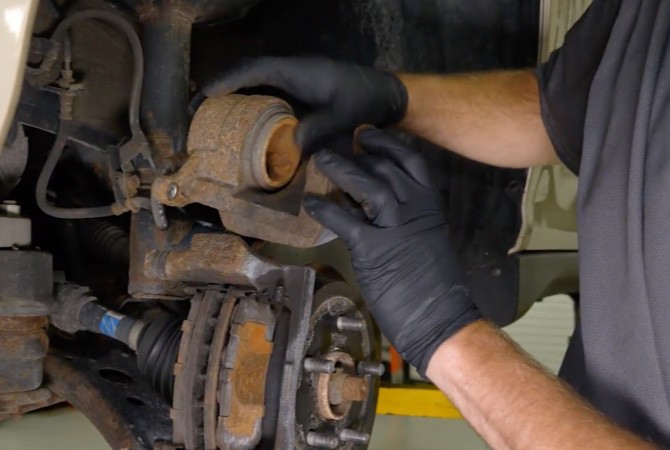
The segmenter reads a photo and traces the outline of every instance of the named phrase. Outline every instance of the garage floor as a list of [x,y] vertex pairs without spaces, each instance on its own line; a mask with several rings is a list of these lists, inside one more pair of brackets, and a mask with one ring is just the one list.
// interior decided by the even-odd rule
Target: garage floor
[[[0,449],[5,450],[42,450],[46,448],[50,450],[109,450],[109,447],[96,430],[81,413],[69,407],[27,415],[20,421],[0,424]],[[456,450],[482,450],[487,448],[464,421],[448,421],[428,419],[417,419],[402,417],[380,416],[377,420],[371,444],[370,450],[441,450],[445,449]]]

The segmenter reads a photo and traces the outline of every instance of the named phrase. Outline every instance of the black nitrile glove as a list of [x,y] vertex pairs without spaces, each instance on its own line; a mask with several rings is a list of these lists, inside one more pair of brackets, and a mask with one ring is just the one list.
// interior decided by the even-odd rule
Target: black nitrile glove
[[441,207],[441,196],[431,187],[427,165],[418,153],[393,135],[377,130],[362,131],[359,141],[366,154],[355,157],[355,163],[347,160],[328,150],[318,152],[315,156],[319,169],[363,207],[367,219],[361,219],[337,206],[318,197],[310,196],[305,200],[304,207],[309,213],[343,239],[349,250],[357,280],[371,312],[383,332],[408,362],[415,366],[424,376],[429,362],[439,345],[467,325],[482,317],[463,284],[463,271],[449,238],[448,226]]
[[405,86],[395,75],[372,68],[359,66],[316,57],[277,58],[268,57],[254,60],[225,73],[207,85],[202,92],[207,96],[228,94],[245,87],[270,86],[278,88],[317,109],[313,114],[303,119],[297,131],[296,142],[303,148],[308,148],[322,139],[342,132],[351,132],[360,125],[366,124],[384,127],[396,124],[404,118],[407,109],[408,95]]

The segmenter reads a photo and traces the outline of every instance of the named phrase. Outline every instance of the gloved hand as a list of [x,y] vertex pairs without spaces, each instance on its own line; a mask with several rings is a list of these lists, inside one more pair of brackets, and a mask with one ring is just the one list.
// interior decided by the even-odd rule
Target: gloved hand
[[305,210],[343,239],[349,250],[357,280],[370,310],[384,333],[402,355],[424,375],[434,352],[446,340],[465,326],[482,317],[463,284],[463,271],[449,238],[448,226],[441,207],[441,197],[431,186],[427,165],[416,151],[391,134],[377,130],[365,130],[358,139],[366,154],[357,156],[354,163],[328,150],[318,152],[315,156],[319,169],[363,207],[367,219],[361,219],[334,204],[314,196],[307,197],[304,203]]
[[408,95],[405,86],[395,75],[368,67],[364,67],[322,58],[275,58],[267,57],[252,61],[229,71],[207,85],[203,90],[203,94],[210,96],[228,94],[245,87],[270,86],[279,88],[300,100],[316,108],[313,114],[303,119],[296,133],[296,141],[303,149],[310,147],[322,139],[342,132],[351,132],[360,125],[367,124],[384,127],[396,124],[404,118],[408,103]]

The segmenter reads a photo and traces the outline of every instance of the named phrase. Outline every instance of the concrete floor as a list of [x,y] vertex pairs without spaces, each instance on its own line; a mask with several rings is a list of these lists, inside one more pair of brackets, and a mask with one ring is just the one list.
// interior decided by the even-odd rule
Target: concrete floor
[[[89,421],[80,413],[72,408],[65,407],[27,415],[19,421],[0,424],[0,450],[42,450],[46,448],[50,450],[109,450],[110,448]],[[448,421],[428,419],[416,419],[404,417],[378,416],[369,450],[483,450],[487,448],[471,429],[462,421]]]

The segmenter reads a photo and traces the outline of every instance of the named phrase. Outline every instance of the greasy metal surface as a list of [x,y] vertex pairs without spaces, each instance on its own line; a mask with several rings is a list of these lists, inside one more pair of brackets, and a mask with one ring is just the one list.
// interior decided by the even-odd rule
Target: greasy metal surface
[[145,272],[148,276],[160,279],[204,283],[229,284],[259,288],[271,284],[272,272],[277,271],[278,266],[255,255],[241,237],[229,234],[198,234],[192,237],[190,245],[186,250],[163,252],[154,251],[149,253],[145,261]]
[[48,313],[47,305],[52,296],[53,281],[52,256],[46,252],[30,251],[0,250],[0,316],[42,316]]
[[260,443],[262,420],[265,414],[265,390],[268,374],[268,368],[273,348],[275,321],[274,314],[269,304],[261,304],[251,299],[242,299],[236,309],[233,320],[230,342],[223,363],[219,396],[220,408],[217,435],[217,441],[220,448],[232,450],[252,450]]
[[153,448],[155,442],[170,440],[172,430],[169,415],[169,408],[139,372],[134,357],[117,349],[101,355],[82,355],[55,353],[48,356],[45,363],[45,372],[48,389],[59,397],[69,402],[85,414],[96,427],[114,450],[128,449],[137,450],[148,450]]
[[231,95],[206,100],[198,110],[192,122],[188,142],[189,158],[176,174],[157,178],[152,187],[152,198],[167,205],[180,207],[193,203],[198,203],[217,209],[224,225],[230,231],[246,236],[303,248],[313,246],[332,238],[332,234],[311,218],[301,207],[304,192],[330,196],[335,188],[318,170],[312,160],[302,164],[289,184],[275,192],[268,192],[259,188],[253,167],[266,167],[262,160],[258,162],[258,156],[265,154],[260,149],[266,148],[272,135],[267,131],[292,114],[287,104],[273,97]]
[[232,291],[227,294],[219,314],[211,344],[209,359],[207,365],[204,396],[203,402],[204,416],[204,442],[206,450],[217,450],[217,431],[219,411],[218,395],[219,385],[219,380],[223,357],[229,338],[229,334],[232,317],[239,293],[236,291]]
[[41,386],[43,371],[43,360],[46,354],[48,346],[48,340],[46,329],[48,322],[47,317],[0,317],[0,394],[31,391]]
[[187,450],[197,450],[204,447],[204,421],[203,400],[205,393],[205,383],[210,350],[215,331],[215,327],[223,301],[224,295],[216,291],[209,290],[193,298],[188,317],[182,324],[182,338],[175,368],[175,385],[173,397],[173,413],[174,429],[173,438],[174,442],[183,444]]
[[190,92],[189,85],[191,32],[192,22],[187,16],[174,11],[174,7],[162,7],[160,12],[143,20],[143,47],[146,65],[155,69],[146,71],[143,83],[141,109],[143,127],[158,166],[177,153],[184,150],[189,120],[187,110]]

